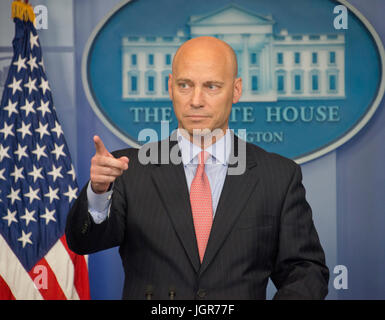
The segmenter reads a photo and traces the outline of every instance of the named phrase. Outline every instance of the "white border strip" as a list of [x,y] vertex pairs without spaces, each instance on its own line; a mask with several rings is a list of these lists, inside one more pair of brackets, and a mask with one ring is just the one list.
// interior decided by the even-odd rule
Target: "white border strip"
[[[361,12],[352,5],[346,0],[335,0],[348,8],[364,25],[371,34],[377,46],[381,62],[381,80],[377,95],[371,106],[359,122],[348,132],[336,141],[326,146],[307,155],[294,159],[299,165],[322,156],[336,149],[345,143],[358,133],[369,121],[379,106],[385,92],[385,83],[384,79],[385,73],[385,51],[381,40],[374,28]],[[113,8],[97,25],[91,34],[87,42],[83,53],[82,62],[82,81],[86,96],[92,108],[98,117],[108,129],[124,142],[133,147],[140,148],[140,145],[126,136],[108,121],[97,105],[93,97],[88,81],[88,74],[87,67],[88,58],[94,39],[105,24],[113,15],[131,0],[124,0]]]

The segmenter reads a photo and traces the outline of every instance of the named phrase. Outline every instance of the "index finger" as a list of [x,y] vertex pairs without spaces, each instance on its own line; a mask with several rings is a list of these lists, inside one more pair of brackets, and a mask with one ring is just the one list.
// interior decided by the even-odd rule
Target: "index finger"
[[109,156],[110,154],[104,145],[100,137],[96,135],[93,138],[94,143],[96,151],[97,154],[100,155]]

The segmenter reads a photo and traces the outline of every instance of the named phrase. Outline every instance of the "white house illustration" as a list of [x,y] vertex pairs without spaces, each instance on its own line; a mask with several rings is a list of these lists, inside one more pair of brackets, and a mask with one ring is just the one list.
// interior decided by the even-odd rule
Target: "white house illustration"
[[214,36],[230,44],[237,54],[239,69],[239,75],[243,80],[243,93],[241,101],[245,102],[312,99],[345,99],[345,39],[344,34],[290,34],[284,29],[278,34],[273,34],[273,26],[275,22],[271,16],[262,16],[233,4],[231,4],[221,9],[204,15],[191,16],[187,23],[189,34],[179,30],[176,35],[166,36],[128,36],[122,38],[122,97],[126,100],[156,100],[169,99],[167,86],[168,76],[171,71],[172,59],[177,49],[182,43],[191,38],[207,35]]

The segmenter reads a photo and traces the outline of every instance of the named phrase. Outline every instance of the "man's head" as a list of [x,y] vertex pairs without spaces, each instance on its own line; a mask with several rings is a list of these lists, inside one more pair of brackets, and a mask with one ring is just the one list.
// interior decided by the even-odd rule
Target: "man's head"
[[237,63],[236,56],[232,48],[226,43],[214,37],[198,37],[190,40],[184,43],[177,51],[173,60],[172,69],[172,73],[169,78],[169,93],[173,103],[174,109],[178,122],[178,127],[187,130],[191,137],[194,129],[208,129],[211,131],[218,129],[226,130],[228,127],[228,121],[233,103],[237,103],[241,96],[242,90],[242,82],[241,78],[237,78]]

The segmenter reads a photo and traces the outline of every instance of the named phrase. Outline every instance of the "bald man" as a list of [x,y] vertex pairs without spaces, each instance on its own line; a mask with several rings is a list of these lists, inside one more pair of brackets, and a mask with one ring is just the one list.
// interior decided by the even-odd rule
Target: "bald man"
[[[305,198],[300,167],[291,160],[267,152],[238,138],[228,127],[232,105],[238,102],[242,93],[242,79],[237,77],[237,63],[235,53],[229,45],[213,37],[199,37],[186,42],[176,51],[169,80],[169,92],[179,126],[166,140],[145,145],[140,149],[129,148],[110,153],[98,136],[94,136],[95,154],[91,161],[90,180],[82,190],[68,215],[66,233],[69,246],[75,253],[86,254],[118,246],[125,273],[123,299],[265,299],[268,279],[272,280],[277,289],[274,299],[323,299],[328,291],[329,271],[325,264],[324,253],[313,223],[311,209]],[[156,152],[156,161],[142,161],[147,151],[162,150],[167,145],[167,160],[162,152]],[[236,175],[230,170],[243,164],[245,169]]]

